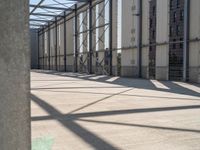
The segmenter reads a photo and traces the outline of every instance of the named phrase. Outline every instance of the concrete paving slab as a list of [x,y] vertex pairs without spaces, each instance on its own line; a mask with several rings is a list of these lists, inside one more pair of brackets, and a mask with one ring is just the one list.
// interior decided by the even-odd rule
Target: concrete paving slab
[[102,77],[79,74],[71,73],[63,73],[48,71],[33,70],[31,74],[31,85],[32,131],[32,140],[50,136],[53,140],[52,149],[55,150],[110,150],[200,150],[200,85],[178,82],[162,81],[156,81],[125,78],[115,78],[106,76]]

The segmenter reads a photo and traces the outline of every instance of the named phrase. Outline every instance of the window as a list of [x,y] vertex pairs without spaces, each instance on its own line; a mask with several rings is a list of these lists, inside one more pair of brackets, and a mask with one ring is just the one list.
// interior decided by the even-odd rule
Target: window
[[170,7],[172,10],[173,6],[173,0],[170,0]]
[[155,30],[153,30],[152,33],[152,38],[155,39]]
[[150,28],[152,28],[153,21],[154,20],[150,19]]
[[173,41],[173,49],[176,49],[176,42],[175,44],[176,40],[175,38]]
[[183,38],[180,38],[180,43],[181,41],[180,46],[181,50],[183,47]]
[[180,12],[180,20],[183,21],[184,15],[184,11],[182,9]]
[[180,8],[180,0],[177,0],[177,8]]
[[173,33],[173,28],[174,27],[170,26],[170,37]]
[[178,36],[179,35],[181,30],[179,25],[177,25],[176,28],[176,35]]
[[176,22],[177,14],[175,11],[173,17],[174,18],[174,22]]
[[156,14],[156,8],[157,7],[153,6],[153,16],[157,15]]

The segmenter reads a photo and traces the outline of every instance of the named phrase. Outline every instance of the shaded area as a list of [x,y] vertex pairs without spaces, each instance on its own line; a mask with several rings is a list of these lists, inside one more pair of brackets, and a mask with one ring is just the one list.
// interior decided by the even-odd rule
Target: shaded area
[[[160,130],[175,131],[183,132],[200,133],[200,130],[188,129],[181,128],[167,127],[151,125],[135,124],[123,123],[108,121],[101,121],[85,119],[87,117],[93,117],[115,115],[122,115],[136,113],[148,113],[152,112],[173,111],[181,110],[196,109],[200,109],[200,105],[181,106],[173,107],[150,108],[136,109],[121,110],[109,111],[98,112],[80,113],[73,114],[67,113],[69,114],[64,115],[52,106],[43,100],[33,94],[31,94],[31,99],[36,103],[43,109],[50,114],[50,116],[38,117],[32,117],[32,121],[45,120],[50,119],[54,119],[61,123],[62,125],[71,131],[76,135],[80,137],[83,141],[87,143],[94,148],[100,150],[117,150],[118,148],[114,146],[90,131],[77,123],[74,121],[80,121],[94,123],[102,124],[126,126],[144,128],[156,129]],[[90,106],[96,103],[98,103],[98,101],[95,102],[82,107],[71,112],[71,113],[84,108],[88,106]],[[100,101],[106,99],[105,97],[104,99],[98,100]]]
[[55,119],[58,121],[65,127],[81,138],[84,141],[96,149],[103,150],[116,150],[118,149],[103,139],[99,137],[93,133],[89,131],[73,121],[74,120],[68,119],[70,120],[63,120],[58,117],[62,115],[59,111],[52,106],[47,103],[43,100],[32,94],[31,95],[31,99],[46,111],[53,116],[54,116],[54,120]]
[[[80,79],[92,81],[101,82],[109,84],[114,84],[126,87],[136,88],[143,89],[153,90],[166,92],[178,94],[187,95],[193,96],[200,97],[200,91],[198,92],[192,90],[179,85],[174,83],[171,81],[160,81],[160,83],[161,83],[169,88],[169,89],[158,88],[149,80],[139,79],[123,78],[119,78],[111,82],[110,81],[106,81],[113,77],[107,76],[103,76],[102,78],[94,79],[89,79],[94,76],[96,75],[87,75],[75,73],[70,75],[70,73],[57,72],[53,71],[42,71],[36,70],[33,72],[41,73],[50,74],[48,75],[57,76],[68,77],[78,79],[76,78]],[[198,84],[194,84],[194,86],[199,87]],[[36,90],[36,88],[34,89],[33,87],[33,90]],[[82,88],[86,88],[88,87],[84,87]],[[93,87],[89,87],[87,88],[91,88]],[[94,87],[97,88],[99,87]],[[68,88],[67,86],[66,88]],[[47,87],[46,89],[48,89]],[[50,89],[52,89],[51,87]]]
[[164,130],[174,131],[189,132],[198,133],[199,135],[200,131],[200,130],[186,129],[181,128],[165,127],[157,126],[149,125],[135,124],[123,123],[108,121],[99,121],[95,120],[81,119],[77,119],[80,121],[88,122],[92,123],[107,124],[113,125],[128,126],[134,127],[147,128],[155,129]]
[[[88,79],[91,77],[85,77],[82,75],[77,75],[77,77],[73,77],[77,74],[73,74],[73,76],[68,75],[60,75],[67,77],[74,78],[82,79],[86,81],[96,81],[110,84],[108,86],[102,85],[101,87],[97,87],[89,84],[89,87],[85,84],[78,86],[73,87],[73,85],[68,87],[50,87],[48,86],[43,88],[39,87],[33,88],[36,92],[42,91],[43,92],[57,92],[59,95],[59,92],[70,93],[84,93],[89,95],[94,94],[104,95],[105,97],[94,101],[79,107],[66,114],[62,113],[54,107],[48,103],[47,103],[45,99],[42,99],[31,93],[31,97],[33,101],[49,114],[49,116],[36,116],[31,118],[32,121],[56,120],[66,128],[66,130],[70,130],[73,134],[78,136],[81,140],[88,144],[95,149],[110,150],[120,149],[103,138],[86,128],[79,124],[79,122],[103,125],[108,125],[108,127],[111,125],[121,126],[145,129],[149,129],[173,132],[191,133],[199,134],[200,130],[191,128],[183,128],[161,125],[154,124],[132,123],[126,123],[119,120],[119,122],[110,120],[106,121],[99,120],[90,117],[116,116],[119,115],[142,114],[150,113],[150,116],[152,113],[167,112],[179,111],[188,110],[200,110],[200,105],[195,103],[186,105],[182,104],[184,105],[165,107],[155,106],[151,108],[145,108],[145,107],[134,109],[112,110],[104,111],[84,112],[79,113],[76,111],[79,111],[94,105],[100,102],[105,101],[115,96],[122,96],[137,97],[165,99],[176,100],[189,100],[200,101],[199,97],[195,98],[182,98],[178,96],[174,95],[174,97],[162,96],[140,95],[136,93],[132,94],[127,94],[125,93],[134,89],[134,88],[149,89],[157,91],[163,91],[167,92],[180,94],[185,91],[185,95],[193,95],[194,92],[196,97],[199,93],[183,87],[176,84],[172,82],[160,82],[166,86],[170,89],[162,89],[158,88],[148,80],[141,80],[137,79],[132,81],[132,79],[122,78],[107,82],[106,80],[111,79],[111,77],[106,77],[100,78],[104,81],[97,81],[101,79]],[[107,90],[112,89],[117,89],[121,91],[116,93],[114,92],[102,92],[97,89],[103,89]],[[93,92],[85,91],[78,91],[79,89],[92,89],[97,90]],[[55,73],[54,75],[63,74],[61,73]],[[74,88],[78,90],[73,92]],[[126,83],[119,83],[124,81]],[[60,81],[58,80],[52,80],[55,81]],[[65,82],[66,84],[70,82]],[[119,87],[115,85],[120,85]],[[64,90],[67,89],[67,91]]]
[[[149,108],[130,109],[124,110],[117,110],[109,111],[91,112],[84,113],[68,114],[59,114],[60,115],[56,117],[60,117],[60,119],[75,119],[80,118],[93,117],[106,116],[123,115],[129,114],[142,113],[150,113],[157,112],[174,111],[181,110],[196,109],[200,109],[200,105],[190,105],[188,106],[181,106],[167,107]],[[32,117],[32,121],[46,120],[53,119],[54,119],[53,116],[41,116],[39,117]],[[50,112],[51,112],[51,109],[47,111]],[[57,114],[53,114],[56,115],[58,115]],[[42,108],[44,108],[43,106]]]
[[[58,87],[59,91],[53,91],[58,89],[56,88],[50,88],[52,89],[46,88],[34,88],[33,90],[37,91],[35,90],[37,90],[45,92],[61,93],[74,93],[81,94],[79,93],[84,94],[92,94],[105,95],[109,95],[111,96],[116,93],[107,93],[93,92],[73,91],[68,91],[70,90],[65,91],[64,90],[62,91],[59,89],[61,89],[63,88],[62,87]],[[116,94],[122,96],[127,96],[132,97],[132,96],[136,97],[147,98],[152,98],[163,99],[178,100],[187,100],[196,101],[200,101],[200,98],[182,98],[174,97],[158,96],[153,96],[147,95],[149,96],[141,95],[133,94],[129,94],[119,93],[121,94]],[[79,89],[79,87],[72,87],[72,89]],[[68,89],[68,88],[71,89],[69,87],[67,88],[66,88],[64,87],[63,89]],[[112,87],[106,87],[109,88],[114,88]]]

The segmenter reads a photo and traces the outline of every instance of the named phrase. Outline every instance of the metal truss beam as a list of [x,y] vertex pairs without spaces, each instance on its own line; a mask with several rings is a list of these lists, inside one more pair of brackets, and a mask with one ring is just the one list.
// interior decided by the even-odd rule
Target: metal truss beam
[[89,3],[89,70],[88,70],[90,75],[91,73],[92,75],[92,63],[93,49],[92,50],[93,46],[93,38],[92,35],[93,37],[92,32],[93,31],[92,28],[93,28],[92,21],[93,23],[92,18],[93,18],[92,11],[92,0],[90,0]]
[[30,23],[30,26],[40,27],[44,24],[36,24]]
[[38,42],[38,69],[40,69],[40,35],[38,30],[38,40],[37,38]]
[[37,6],[37,8],[47,9],[60,10],[67,11],[71,11],[74,9],[70,8],[56,7],[48,6],[36,5],[31,4],[28,6],[36,8],[35,7]]
[[58,46],[57,41],[58,37],[57,32],[58,32],[57,27],[57,16],[55,19],[55,43],[56,41],[55,46],[55,65],[56,71],[58,71],[57,60],[57,44]]
[[54,21],[48,20],[36,19],[29,19],[29,21],[40,22],[52,22]]
[[[66,17],[64,17],[64,68],[65,72],[67,71],[67,62],[66,58],[68,57],[66,57],[67,51],[66,38]],[[64,12],[64,16],[66,15],[66,12]]]
[[50,17],[57,17],[55,16],[59,17],[63,17],[60,15],[56,15],[45,13],[32,13],[31,15],[35,16],[39,16]]
[[77,5],[75,5],[75,55],[74,70],[76,72],[78,72],[78,61],[77,63],[78,57],[78,22],[77,9]]
[[41,4],[45,1],[43,0],[42,0],[36,5],[35,6],[31,12],[30,11],[30,16]]
[[112,40],[113,34],[112,25],[113,25],[112,23],[113,21],[112,22],[113,18],[112,6],[113,8],[112,4],[112,0],[110,0],[109,3],[109,47],[110,55],[109,53],[110,59],[109,63],[110,62],[109,66],[110,64],[109,69],[109,74],[112,75],[113,74],[112,71],[112,50],[113,38]]
[[137,24],[138,28],[137,27],[138,33],[137,37],[138,35],[137,47],[138,51],[137,49],[137,54],[138,62],[137,60],[138,68],[138,77],[141,78],[142,76],[142,68],[141,70],[142,64],[142,5],[143,1],[142,3],[143,0],[138,0],[137,4],[138,3],[137,7],[138,11],[136,15],[138,16],[138,20]]
[[50,39],[51,35],[50,30],[50,24],[48,24],[48,29],[49,27],[48,34],[48,68],[50,71],[51,67],[51,61],[50,58],[51,60],[50,53],[51,50],[50,45]]

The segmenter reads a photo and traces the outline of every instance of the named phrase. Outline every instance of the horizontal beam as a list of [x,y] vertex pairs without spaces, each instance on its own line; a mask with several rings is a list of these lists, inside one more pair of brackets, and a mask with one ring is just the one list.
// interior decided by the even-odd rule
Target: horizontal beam
[[44,13],[33,13],[31,15],[36,16],[40,16],[53,17],[57,17],[55,16],[59,17],[63,17],[60,15],[61,16],[57,15],[50,14]]
[[30,16],[41,4],[45,1],[43,0],[42,0],[36,5],[35,6],[31,12],[30,11]]
[[69,1],[80,2],[89,2],[89,0],[67,0],[65,1]]
[[46,20],[36,19],[29,19],[29,21],[44,22],[54,22],[50,20]]
[[34,24],[30,24],[30,26],[38,26],[39,27],[44,25]]
[[42,8],[49,9],[60,10],[67,11],[71,11],[74,9],[70,8],[56,7],[54,7],[50,6],[52,7],[48,6],[44,6],[38,5],[40,6],[36,5],[31,4],[28,6],[36,8],[35,7],[37,6],[37,8]]

